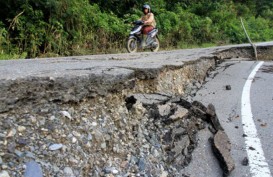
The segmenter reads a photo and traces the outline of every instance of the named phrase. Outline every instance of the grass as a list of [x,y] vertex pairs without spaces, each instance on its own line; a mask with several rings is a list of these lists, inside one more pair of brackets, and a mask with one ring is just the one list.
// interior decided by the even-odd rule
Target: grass
[[24,52],[21,54],[8,54],[1,52],[0,55],[0,60],[4,60],[19,59],[25,59],[27,55],[27,54],[28,53]]

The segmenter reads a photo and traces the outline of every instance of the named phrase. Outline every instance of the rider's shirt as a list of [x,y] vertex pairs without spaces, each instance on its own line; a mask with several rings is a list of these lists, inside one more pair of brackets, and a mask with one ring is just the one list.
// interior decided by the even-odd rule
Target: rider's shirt
[[154,14],[153,13],[149,13],[147,14],[143,16],[142,16],[141,20],[144,21],[149,21],[147,20],[152,21],[147,23],[146,22],[145,26],[149,26],[149,25],[154,27],[155,29],[156,25],[156,22],[154,16]]

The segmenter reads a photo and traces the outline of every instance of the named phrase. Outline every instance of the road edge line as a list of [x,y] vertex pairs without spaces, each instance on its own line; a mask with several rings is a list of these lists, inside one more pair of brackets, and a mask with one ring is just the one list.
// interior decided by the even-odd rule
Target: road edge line
[[245,141],[247,154],[248,156],[251,175],[254,177],[272,177],[271,174],[268,164],[264,155],[261,142],[258,136],[256,127],[254,122],[252,113],[251,109],[250,94],[251,85],[257,72],[264,62],[259,62],[252,71],[248,77],[244,86],[243,89],[241,100],[241,112],[243,128],[245,135]]

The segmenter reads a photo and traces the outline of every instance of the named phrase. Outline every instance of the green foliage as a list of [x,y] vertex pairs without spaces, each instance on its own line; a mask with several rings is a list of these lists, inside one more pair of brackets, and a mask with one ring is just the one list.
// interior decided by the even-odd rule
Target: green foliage
[[269,29],[272,29],[270,25],[272,25],[272,22],[270,20],[264,19],[260,17],[256,18],[252,17],[249,20],[248,18],[248,23],[247,23],[249,31],[251,35],[251,39],[255,41],[261,40],[263,41],[267,41],[271,39],[272,39],[273,31]]
[[3,52],[5,49],[7,45],[7,41],[6,38],[7,40],[7,35],[8,33],[6,29],[5,30],[4,25],[1,21],[0,23],[0,52]]
[[76,55],[102,53],[122,52],[124,48],[124,43],[131,28],[131,23],[141,17],[142,13],[141,8],[143,4],[147,3],[151,6],[157,22],[162,48],[185,48],[196,46],[210,46],[214,44],[241,43],[248,42],[242,28],[239,17],[243,17],[245,24],[250,36],[253,41],[265,41],[272,40],[273,36],[273,4],[272,0],[174,0],[170,1],[165,0],[106,0],[26,0],[22,1],[8,0],[0,2],[1,9],[0,14],[0,59],[58,56]]

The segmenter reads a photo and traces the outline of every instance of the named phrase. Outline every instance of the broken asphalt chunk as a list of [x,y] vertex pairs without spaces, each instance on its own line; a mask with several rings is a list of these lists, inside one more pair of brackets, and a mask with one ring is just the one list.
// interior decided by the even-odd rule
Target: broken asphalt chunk
[[212,148],[215,155],[219,161],[221,166],[223,170],[223,176],[227,176],[234,170],[235,166],[234,160],[233,159],[230,153],[231,148],[231,144],[229,139],[225,132],[221,130],[219,130],[214,136],[212,143]]
[[219,131],[217,130],[222,130],[222,131],[224,130],[220,123],[218,118],[216,114],[215,108],[213,104],[209,104],[207,108],[207,111],[206,111],[208,118],[209,122],[212,124],[215,129],[215,130]]

